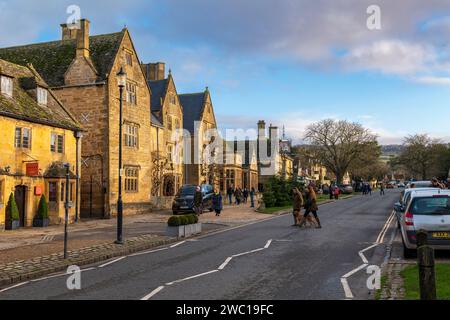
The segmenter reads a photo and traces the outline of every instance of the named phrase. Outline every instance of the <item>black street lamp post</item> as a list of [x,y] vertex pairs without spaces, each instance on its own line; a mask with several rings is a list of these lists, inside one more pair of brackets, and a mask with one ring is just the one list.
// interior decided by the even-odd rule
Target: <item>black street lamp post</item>
[[122,146],[123,114],[123,94],[126,83],[127,76],[122,67],[117,75],[118,85],[120,93],[120,99],[119,126],[119,183],[119,190],[117,206],[117,237],[116,244],[123,244],[123,211],[122,188],[122,178],[123,174],[122,161]]
[[68,245],[67,247],[68,241],[68,230],[69,210],[69,189],[70,169],[70,164],[66,163],[64,166],[66,170],[65,189],[65,216],[64,237],[64,259],[68,259]]

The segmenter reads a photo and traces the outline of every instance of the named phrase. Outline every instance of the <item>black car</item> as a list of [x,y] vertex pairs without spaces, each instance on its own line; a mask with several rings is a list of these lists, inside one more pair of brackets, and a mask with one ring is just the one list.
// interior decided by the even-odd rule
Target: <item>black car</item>
[[[174,216],[175,215],[189,213],[194,212],[194,197],[196,190],[197,186],[193,185],[183,185],[180,189],[174,200],[172,208]],[[203,185],[201,186],[203,197],[203,206],[204,210],[209,210],[211,213],[213,210],[213,205],[212,201],[214,193],[214,188],[210,185]]]

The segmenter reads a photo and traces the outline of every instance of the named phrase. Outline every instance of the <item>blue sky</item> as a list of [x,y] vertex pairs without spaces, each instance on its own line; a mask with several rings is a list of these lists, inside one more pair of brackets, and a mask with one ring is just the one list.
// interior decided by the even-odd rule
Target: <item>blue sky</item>
[[[126,2],[112,1],[62,1],[0,0],[0,46],[8,46],[59,39],[60,33],[59,24],[65,22],[69,15],[65,12],[68,6],[74,4],[80,6],[82,17],[91,19],[91,34],[117,32],[126,24],[133,37],[141,59],[145,62],[164,61],[171,68],[180,93],[203,91],[209,85],[220,127],[254,128],[258,120],[262,119],[280,126],[285,125],[288,135],[299,142],[307,125],[324,118],[345,119],[362,123],[379,135],[381,143],[399,143],[406,134],[427,133],[450,141],[450,8],[450,0],[400,0],[395,2],[386,0],[371,1],[361,0],[241,0],[130,0]],[[367,7],[375,2],[381,9],[381,30],[371,31],[366,28]]]

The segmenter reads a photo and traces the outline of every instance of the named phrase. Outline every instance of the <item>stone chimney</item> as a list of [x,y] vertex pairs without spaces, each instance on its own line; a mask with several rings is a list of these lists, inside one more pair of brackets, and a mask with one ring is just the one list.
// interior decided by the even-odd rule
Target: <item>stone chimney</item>
[[165,79],[165,63],[162,62],[143,64],[142,65],[144,72],[144,73],[148,81],[163,80]]
[[265,138],[266,134],[265,129],[266,131],[266,124],[264,120],[260,120],[258,123],[258,138]]
[[90,31],[89,33],[90,25],[90,21],[86,19],[82,19],[78,21],[78,25],[61,24],[62,32],[62,40],[76,40],[76,57],[83,57],[90,58],[89,41]]
[[77,57],[82,57],[89,58],[90,56],[90,45],[89,41],[90,31],[90,21],[86,19],[82,19],[78,22],[80,23],[80,28],[78,32],[77,33],[77,54],[76,52]]

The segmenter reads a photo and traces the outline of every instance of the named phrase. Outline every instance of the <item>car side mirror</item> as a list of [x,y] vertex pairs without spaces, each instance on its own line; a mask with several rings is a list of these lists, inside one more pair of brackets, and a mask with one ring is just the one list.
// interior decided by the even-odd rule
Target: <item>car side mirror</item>
[[405,210],[404,206],[399,202],[395,204],[394,207],[395,211],[400,212],[404,212]]

